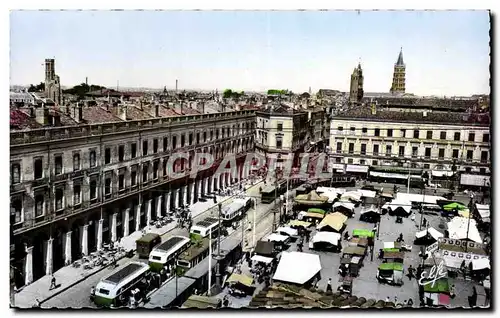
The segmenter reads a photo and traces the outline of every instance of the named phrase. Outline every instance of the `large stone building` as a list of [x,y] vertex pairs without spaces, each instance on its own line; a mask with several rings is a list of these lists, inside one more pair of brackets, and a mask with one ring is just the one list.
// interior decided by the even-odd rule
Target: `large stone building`
[[394,172],[400,167],[410,166],[400,171],[407,171],[411,168],[430,171],[439,171],[452,175],[452,167],[455,165],[457,171],[470,172],[485,174],[490,173],[491,158],[490,153],[490,144],[489,113],[438,112],[426,111],[415,112],[386,110],[373,104],[371,108],[367,106],[356,108],[339,114],[331,119],[330,142],[330,154],[331,162],[336,166],[343,165],[346,171],[363,171],[368,172],[369,168],[374,170],[385,167],[395,167]]
[[61,89],[60,80],[59,76],[55,74],[55,59],[45,59],[45,91],[46,97],[50,99],[55,103],[59,105],[61,101]]
[[[141,109],[131,106],[126,114],[116,115],[109,109],[97,106],[83,108],[77,105],[66,114],[43,108],[29,115],[20,109],[13,110],[15,119],[11,123],[10,144],[11,248],[11,265],[16,268],[15,274],[16,285],[20,287],[56,270],[84,255],[101,248],[104,243],[112,242],[142,228],[174,207],[195,202],[202,195],[224,187],[236,181],[227,174],[215,176],[215,171],[223,158],[229,153],[237,154],[238,176],[243,179],[249,175],[248,167],[243,166],[245,155],[254,149],[255,112],[251,110],[223,113],[162,117],[169,116],[163,108]],[[216,161],[212,167],[199,171],[195,179],[187,177],[175,178],[166,172],[168,159],[177,152],[189,153],[189,161],[178,159],[174,165],[174,173],[191,169],[195,153],[201,152],[214,154]],[[51,125],[56,117],[59,127]]]
[[406,90],[405,87],[406,65],[404,63],[403,58],[402,47],[397,60],[397,61],[394,65],[393,79],[392,84],[390,91],[393,94],[404,94]]
[[350,89],[349,102],[352,103],[360,103],[363,97],[364,92],[363,87],[363,81],[364,79],[362,69],[360,63],[359,63],[357,68],[355,68],[351,76]]

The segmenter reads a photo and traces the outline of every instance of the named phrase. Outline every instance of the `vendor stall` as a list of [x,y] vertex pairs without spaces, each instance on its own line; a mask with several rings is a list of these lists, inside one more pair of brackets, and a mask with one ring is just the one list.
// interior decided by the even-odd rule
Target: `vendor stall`
[[317,232],[310,242],[309,245],[310,248],[316,250],[322,250],[335,252],[339,252],[341,249],[341,243],[340,245],[341,236],[339,233],[331,232]]
[[355,205],[355,204],[348,202],[337,202],[333,204],[333,211],[338,212],[340,212],[348,217],[352,217],[354,213]]
[[324,231],[342,233],[345,227],[345,222],[347,221],[348,217],[341,213],[337,212],[331,214],[327,214],[317,227],[318,232],[319,231]]
[[275,254],[274,249],[274,245],[272,241],[267,241],[269,242],[263,241],[258,241],[254,249],[254,253],[261,256],[270,258],[274,258]]
[[366,222],[372,223],[376,223],[380,221],[380,210],[374,207],[368,207],[370,208],[363,209],[360,214],[360,220]]
[[417,245],[430,245],[438,241],[440,237],[441,238],[445,236],[444,235],[432,227],[430,227],[425,230],[416,233],[415,236],[414,244]]
[[319,255],[299,252],[283,252],[275,273],[273,277],[273,281],[280,281],[285,283],[289,283],[303,285],[309,285],[319,274],[322,268]]
[[233,273],[226,282],[230,290],[230,294],[233,296],[243,296],[252,295],[255,289],[255,286],[253,286],[253,278],[244,275]]

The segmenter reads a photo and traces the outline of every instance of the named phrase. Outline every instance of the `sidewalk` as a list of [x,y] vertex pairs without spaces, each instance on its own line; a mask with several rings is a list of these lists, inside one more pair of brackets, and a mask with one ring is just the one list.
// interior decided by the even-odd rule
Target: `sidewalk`
[[[76,268],[71,265],[62,268],[54,273],[58,287],[49,291],[52,276],[46,275],[16,293],[14,297],[15,301],[14,306],[21,308],[30,308],[35,304],[37,299],[42,303],[72,287],[89,277],[98,273],[108,267],[109,265],[100,266],[87,270],[82,267]],[[207,212],[212,213],[219,210],[217,208],[218,203],[225,205],[231,203],[233,196],[217,196],[217,203],[214,203],[212,199],[205,202],[198,202],[191,206],[191,214],[193,219]],[[136,249],[136,240],[142,236],[142,230],[132,233],[128,236],[121,239],[119,245],[126,251]],[[176,228],[177,221],[174,221],[160,228],[153,226],[147,226],[145,231],[163,236]],[[246,191],[252,196],[260,184],[261,180],[256,180],[253,186],[248,187]],[[117,263],[121,265],[131,261],[123,255],[117,259]]]

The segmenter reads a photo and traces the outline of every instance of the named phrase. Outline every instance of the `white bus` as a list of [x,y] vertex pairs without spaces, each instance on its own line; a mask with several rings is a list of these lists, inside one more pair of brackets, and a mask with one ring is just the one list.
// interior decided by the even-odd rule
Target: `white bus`
[[246,213],[250,209],[252,202],[250,198],[238,198],[233,201],[230,205],[224,208],[221,212],[224,225],[229,226],[234,222],[240,220]]
[[208,217],[202,221],[198,222],[191,227],[190,234],[190,238],[200,239],[205,238],[209,236],[209,234],[212,234],[212,238],[216,236],[217,235],[217,231],[220,225],[218,218],[210,217]]
[[94,301],[97,306],[110,306],[112,305],[116,307],[126,305],[129,300],[131,292],[136,287],[143,290],[146,286],[141,286],[144,282],[150,270],[149,265],[139,262],[131,262],[123,267],[115,271],[99,281],[95,289]]
[[152,271],[159,272],[163,268],[170,265],[175,263],[176,258],[186,250],[189,248],[191,242],[189,238],[182,236],[173,236],[166,241],[155,247],[151,252],[149,256],[149,264]]

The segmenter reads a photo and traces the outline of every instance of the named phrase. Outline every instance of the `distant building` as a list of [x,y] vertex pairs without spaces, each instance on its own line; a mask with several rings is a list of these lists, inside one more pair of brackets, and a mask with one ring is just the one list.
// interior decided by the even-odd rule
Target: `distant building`
[[35,96],[32,94],[28,92],[10,92],[10,103],[13,105],[17,104],[30,105],[34,105],[35,103]]
[[364,94],[363,87],[363,75],[362,71],[361,66],[362,65],[358,64],[358,67],[354,69],[354,70],[351,76],[351,82],[350,89],[349,102],[352,103],[360,103],[362,99]]
[[390,91],[393,94],[404,94],[405,92],[405,75],[406,67],[404,63],[403,58],[402,47],[396,63],[394,66],[393,80],[392,85]]
[[45,91],[47,98],[51,99],[55,104],[59,105],[61,101],[61,91],[60,80],[59,76],[55,74],[55,59],[45,59]]

